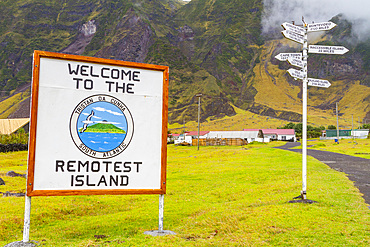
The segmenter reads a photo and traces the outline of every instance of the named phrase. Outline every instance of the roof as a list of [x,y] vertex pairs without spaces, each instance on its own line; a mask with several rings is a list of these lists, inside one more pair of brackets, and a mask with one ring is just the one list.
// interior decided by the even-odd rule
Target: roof
[[27,124],[30,120],[29,118],[20,118],[16,119],[0,119],[0,134],[9,134],[13,133],[19,129],[20,128]]
[[208,135],[208,138],[258,138],[259,130],[256,130],[252,131],[210,131]]
[[[286,135],[295,135],[295,133],[294,129],[261,129],[264,135],[265,134],[269,134]],[[244,129],[244,131],[255,131],[259,129],[257,129]]]
[[[188,136],[198,136],[198,131],[188,131],[190,132],[186,132],[184,133]],[[211,131],[200,131],[199,134],[201,136],[203,136],[209,133]]]
[[170,134],[167,135],[169,136],[171,136],[176,137],[181,135],[179,134],[174,134],[170,133]]

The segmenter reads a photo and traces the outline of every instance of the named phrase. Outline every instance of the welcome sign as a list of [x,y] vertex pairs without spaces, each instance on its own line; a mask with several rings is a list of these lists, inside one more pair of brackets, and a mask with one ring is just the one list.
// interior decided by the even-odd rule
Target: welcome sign
[[168,67],[162,66],[64,54],[39,51],[35,51],[34,55],[30,133],[27,192],[27,196],[60,195],[119,194],[165,194],[166,184],[166,177],[168,94]]

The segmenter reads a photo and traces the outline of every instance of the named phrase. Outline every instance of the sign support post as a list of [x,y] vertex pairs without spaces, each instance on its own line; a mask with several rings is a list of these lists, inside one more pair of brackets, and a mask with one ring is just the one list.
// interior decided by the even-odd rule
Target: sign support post
[[160,194],[159,197],[159,227],[158,231],[161,232],[163,232],[163,226],[164,210],[164,194]]
[[307,67],[308,53],[329,54],[337,54],[341,55],[349,51],[348,49],[342,46],[335,46],[313,45],[308,46],[308,41],[307,37],[309,32],[322,31],[326,31],[333,28],[337,25],[331,22],[327,22],[310,24],[306,24],[302,16],[303,27],[292,24],[286,22],[282,24],[285,30],[282,33],[284,37],[303,45],[303,53],[281,53],[274,57],[281,61],[287,61],[292,65],[300,68],[303,70],[298,70],[291,68],[287,71],[293,78],[302,80],[302,135],[302,188],[301,195],[293,199],[301,198],[303,202],[307,202],[307,127],[307,110],[308,86],[313,86],[327,88],[331,85],[329,81],[320,79],[308,78],[308,71]]
[[163,225],[164,213],[163,215],[164,209],[164,194],[160,194],[159,197],[159,215],[158,230],[146,231],[145,230],[144,234],[154,236],[159,236],[172,235],[176,235],[176,233],[172,231],[168,230],[163,230]]
[[31,197],[26,194],[25,199],[25,208],[24,221],[23,238],[23,242],[25,243],[29,242],[30,223],[31,203]]
[[302,154],[302,185],[301,198],[306,201],[307,181],[307,90],[308,84],[307,86],[308,81],[307,77],[307,59],[308,57],[307,52],[308,48],[307,33],[307,26],[304,22],[305,33],[304,31],[303,55],[303,72],[304,76],[303,81],[303,90],[302,94],[303,102],[303,106],[302,113],[303,111],[302,120]]

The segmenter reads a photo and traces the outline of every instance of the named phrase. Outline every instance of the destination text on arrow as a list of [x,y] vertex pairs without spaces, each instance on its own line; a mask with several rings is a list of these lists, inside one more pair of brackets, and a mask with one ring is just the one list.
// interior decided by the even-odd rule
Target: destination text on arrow
[[305,29],[301,27],[297,26],[287,22],[284,22],[282,25],[284,28],[285,29],[293,32],[303,36],[304,34],[305,36]]
[[317,31],[326,31],[331,29],[335,27],[336,25],[335,23],[331,22],[321,22],[323,23],[318,23],[308,24],[307,26],[307,30],[308,32]]
[[286,30],[282,31],[282,32],[284,36],[285,37],[291,40],[302,44],[304,43],[304,39],[303,36],[300,35],[294,32],[287,30]]
[[279,54],[275,56],[275,58],[281,61],[286,61],[290,58],[298,59],[302,60],[302,53],[279,53]]
[[344,54],[349,51],[348,49],[342,46],[334,46],[316,45],[309,45],[308,53],[327,54],[337,54],[341,55]]

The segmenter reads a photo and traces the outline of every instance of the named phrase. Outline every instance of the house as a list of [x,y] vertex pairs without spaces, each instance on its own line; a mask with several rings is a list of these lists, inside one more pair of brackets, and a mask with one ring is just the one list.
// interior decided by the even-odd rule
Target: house
[[[260,129],[262,131],[264,138],[267,138],[271,140],[287,141],[291,141],[296,142],[296,138],[295,131],[294,129]],[[258,129],[244,129],[244,131],[257,131]]]
[[352,138],[365,139],[368,137],[369,133],[369,129],[357,129],[353,130],[347,129],[342,129],[344,130],[339,130],[339,133],[338,133],[337,134],[337,130],[325,130],[320,138],[320,140],[326,140],[330,139],[334,140],[338,138],[338,134],[339,134],[339,140],[340,139],[350,139]]
[[187,143],[188,145],[192,145],[192,138],[191,136],[187,136],[186,133],[184,134],[180,134],[177,139],[178,140],[174,140],[174,141],[175,146],[177,144]]
[[261,130],[252,130],[250,131],[210,131],[207,136],[207,138],[218,138],[225,139],[223,138],[232,139],[241,139],[246,141],[249,143],[256,141],[259,142],[269,142],[269,139],[265,138]]
[[[186,137],[187,136],[191,136],[194,140],[194,138],[198,138],[198,131],[187,131],[189,132],[185,132]],[[207,138],[207,134],[211,131],[200,131],[199,134],[199,138],[202,139]]]
[[174,141],[178,139],[180,135],[181,134],[173,134],[171,133],[167,135],[167,143],[174,143]]
[[356,138],[365,139],[369,136],[369,129],[355,129],[357,130],[352,130],[352,136]]

